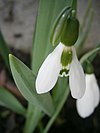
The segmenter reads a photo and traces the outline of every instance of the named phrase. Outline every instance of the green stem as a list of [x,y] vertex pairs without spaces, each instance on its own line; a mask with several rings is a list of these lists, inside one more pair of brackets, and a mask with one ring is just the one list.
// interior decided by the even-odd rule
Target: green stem
[[42,121],[40,121],[38,125],[39,133],[43,133],[43,129],[44,130]]
[[42,116],[41,111],[36,107],[35,107],[30,103],[28,103],[28,107],[26,119],[25,125],[23,133],[33,133],[33,132],[35,129],[38,123]]
[[59,114],[68,96],[69,92],[69,88],[67,88],[62,99],[59,104],[57,108],[55,113],[54,114],[51,118],[43,132],[43,133],[47,133],[54,122]]
[[76,11],[75,14],[76,16],[77,11],[77,0],[73,0],[72,5],[73,10],[75,10]]

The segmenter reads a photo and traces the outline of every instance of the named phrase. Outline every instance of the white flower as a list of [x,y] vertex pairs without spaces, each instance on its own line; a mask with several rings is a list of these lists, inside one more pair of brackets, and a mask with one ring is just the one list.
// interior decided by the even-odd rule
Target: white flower
[[[69,82],[72,96],[74,97],[72,98],[77,98],[77,99],[82,97],[84,95],[85,89],[85,78],[84,73],[82,67],[77,58],[76,53],[74,46],[70,47],[67,47],[61,43],[54,49],[54,51],[53,52],[49,54],[43,63],[39,70],[36,81],[36,89],[37,93],[41,94],[44,93],[48,92],[49,91],[54,87],[58,79],[60,71],[63,69],[67,69],[66,70],[64,73],[63,71],[62,75],[67,76],[66,71],[68,71],[69,69],[69,74],[68,72],[69,78]],[[72,52],[72,59],[71,64],[70,62],[67,66],[63,66],[61,62],[61,56],[63,52],[63,50],[71,50]]]
[[77,100],[76,103],[77,110],[79,115],[83,118],[85,118],[92,114],[95,109],[99,103],[100,99],[100,97],[99,88],[94,74],[86,74],[86,90],[84,96],[80,99]]

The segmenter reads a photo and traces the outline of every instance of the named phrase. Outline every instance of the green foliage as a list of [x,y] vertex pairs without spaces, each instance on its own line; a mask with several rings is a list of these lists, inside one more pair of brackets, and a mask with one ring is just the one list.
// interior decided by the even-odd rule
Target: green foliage
[[10,54],[9,56],[10,64],[11,69],[14,80],[19,90],[22,94],[28,101],[29,102],[31,103],[42,110],[47,114],[50,116],[52,115],[54,111],[54,107],[52,99],[49,93],[44,94],[40,95],[38,95],[35,89],[35,77],[30,69],[23,63],[17,58],[14,56]]
[[59,78],[58,82],[54,89],[53,94],[54,101],[56,106],[56,109],[52,117],[51,117],[44,130],[43,133],[48,133],[48,132],[54,121],[55,121],[59,114],[64,104],[68,97],[70,91],[69,90],[68,81],[67,83],[68,79],[66,78]]
[[24,131],[22,132],[27,133],[32,133],[35,129],[38,124],[40,119],[41,119],[43,115],[40,109],[34,106],[32,105],[34,104],[29,103],[28,106],[29,106],[27,110],[26,118],[26,122],[24,127]]
[[26,115],[26,110],[22,105],[16,98],[17,97],[13,97],[15,96],[13,95],[8,91],[5,89],[0,87],[0,105],[8,108],[15,112],[24,116]]
[[0,30],[0,53],[5,63],[7,68],[9,69],[7,70],[11,69],[9,67],[9,61],[8,56],[10,52],[10,51],[7,45],[1,32]]
[[96,48],[84,54],[80,60],[81,63],[83,67],[85,72],[89,74],[93,73],[94,71],[94,69],[92,65],[92,61],[93,61],[97,54],[100,50],[100,43]]
[[100,45],[98,45],[97,48],[94,49],[90,51],[83,55],[81,59],[80,60],[81,64],[82,64],[87,60],[89,60],[91,63],[95,57],[100,50]]

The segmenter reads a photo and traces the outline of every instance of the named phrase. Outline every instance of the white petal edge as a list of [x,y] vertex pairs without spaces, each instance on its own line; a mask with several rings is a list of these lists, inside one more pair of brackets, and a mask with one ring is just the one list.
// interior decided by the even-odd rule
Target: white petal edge
[[100,99],[100,97],[99,86],[98,86],[96,78],[94,74],[86,74],[86,80],[88,78],[90,80],[91,90],[93,92],[94,96],[94,107],[97,107],[99,103]]
[[82,98],[77,100],[76,105],[78,113],[82,118],[85,118],[91,115],[93,112],[95,108],[99,104],[100,98],[100,94],[98,85],[94,74],[86,74],[86,90],[84,96]]
[[86,90],[84,95],[80,100],[79,98],[76,102],[76,105],[77,111],[80,116],[80,117],[85,118],[89,116],[93,113],[94,109],[94,99],[93,94],[91,90],[90,85],[89,83],[86,83]]
[[73,98],[77,99],[81,98],[84,94],[86,86],[85,77],[85,75],[82,67],[80,63],[77,58],[76,51],[74,47],[75,46],[72,47],[73,57],[72,62],[70,66],[69,77],[69,83],[71,91],[71,94]]
[[49,54],[43,63],[39,70],[36,80],[36,90],[38,94],[40,94],[45,93],[49,91],[53,88],[57,81],[61,67],[60,60],[63,49],[64,46],[60,43],[54,50],[53,52]]

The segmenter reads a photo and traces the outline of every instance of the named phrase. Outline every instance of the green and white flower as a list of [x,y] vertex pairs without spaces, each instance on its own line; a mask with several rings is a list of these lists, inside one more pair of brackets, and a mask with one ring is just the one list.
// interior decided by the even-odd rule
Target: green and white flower
[[77,99],[81,98],[84,94],[85,90],[85,76],[81,65],[77,58],[76,51],[74,46],[66,46],[61,43],[59,43],[59,45],[55,48],[53,52],[49,54],[43,63],[39,70],[36,80],[36,90],[38,94],[46,93],[47,92],[51,90],[55,85],[58,79],[59,75],[62,76],[69,76],[69,83],[72,97]]

